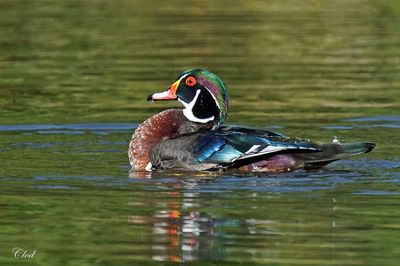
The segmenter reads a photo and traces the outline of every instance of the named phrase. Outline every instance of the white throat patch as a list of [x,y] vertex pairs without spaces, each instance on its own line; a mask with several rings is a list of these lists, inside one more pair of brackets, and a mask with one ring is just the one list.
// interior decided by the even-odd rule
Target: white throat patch
[[196,94],[192,101],[189,103],[187,103],[183,101],[178,98],[179,101],[183,104],[185,108],[183,111],[183,113],[187,119],[193,122],[202,123],[206,123],[214,120],[214,116],[210,116],[212,117],[202,119],[195,117],[192,110],[196,102],[201,91],[199,88],[196,92]]

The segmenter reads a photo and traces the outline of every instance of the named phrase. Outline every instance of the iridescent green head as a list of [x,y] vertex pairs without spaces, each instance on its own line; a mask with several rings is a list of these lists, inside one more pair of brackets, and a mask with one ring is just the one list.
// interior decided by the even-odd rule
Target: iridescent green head
[[199,123],[207,123],[213,121],[217,124],[222,124],[227,117],[228,101],[228,96],[227,89],[223,81],[215,74],[207,70],[199,68],[184,71],[178,77],[168,90],[160,93],[156,93],[149,96],[147,100],[179,100],[184,106],[184,115],[191,121]]

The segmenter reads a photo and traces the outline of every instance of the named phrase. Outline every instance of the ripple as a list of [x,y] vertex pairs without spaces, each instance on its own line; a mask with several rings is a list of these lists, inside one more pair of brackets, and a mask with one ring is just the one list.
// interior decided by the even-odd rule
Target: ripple
[[389,191],[371,190],[365,190],[361,191],[357,191],[352,194],[359,195],[372,195],[370,196],[377,195],[400,195],[400,192],[396,191]]
[[0,125],[0,132],[36,132],[42,134],[57,134],[61,133],[68,134],[74,133],[75,134],[85,131],[98,131],[102,133],[109,131],[131,131],[138,126],[136,123],[89,123],[85,124],[64,124],[60,125],[48,124],[36,124],[14,125]]
[[372,117],[367,117],[353,118],[345,119],[342,121],[351,122],[381,122],[379,121],[388,122],[399,122],[400,120],[400,116],[370,116]]
[[[400,116],[373,116],[371,117],[351,118],[347,119],[343,119],[344,122],[352,122],[352,124],[350,125],[333,125],[323,126],[320,128],[331,130],[351,130],[357,128],[387,128],[400,129],[400,123],[396,123],[400,121]],[[371,123],[373,122],[379,122],[377,123]]]

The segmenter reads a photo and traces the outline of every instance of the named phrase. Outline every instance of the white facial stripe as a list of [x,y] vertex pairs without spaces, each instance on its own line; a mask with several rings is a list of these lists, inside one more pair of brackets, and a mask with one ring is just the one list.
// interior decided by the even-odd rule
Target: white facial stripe
[[212,92],[206,87],[205,87],[211,95],[215,102],[219,110],[221,110],[221,108],[217,100]]
[[201,119],[194,116],[191,110],[187,109],[185,109],[184,108],[183,113],[187,119],[193,122],[202,123],[206,123],[214,120],[214,116],[208,117],[210,118]]
[[196,92],[196,94],[192,101],[189,103],[187,103],[183,101],[178,98],[179,101],[183,104],[185,108],[183,111],[183,113],[187,119],[193,122],[204,123],[210,122],[210,121],[214,120],[214,116],[208,117],[210,118],[201,119],[194,116],[192,110],[198,98],[201,91],[199,88]]
[[181,83],[182,79],[183,79],[189,75],[190,74],[186,74],[182,76],[179,80]]
[[199,88],[197,91],[196,89],[196,93],[195,96],[191,102],[189,103],[183,102],[185,101],[179,101],[184,105],[185,109],[189,109],[191,110],[194,106],[196,102],[201,91]]

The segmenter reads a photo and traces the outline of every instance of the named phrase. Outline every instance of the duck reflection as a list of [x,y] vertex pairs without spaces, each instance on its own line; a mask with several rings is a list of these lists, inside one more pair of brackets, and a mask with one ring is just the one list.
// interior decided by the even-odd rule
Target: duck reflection
[[218,225],[220,223],[215,215],[199,211],[200,205],[200,193],[188,191],[187,193],[183,191],[196,189],[197,182],[186,182],[178,183],[168,183],[168,187],[175,191],[161,192],[158,195],[164,199],[156,203],[156,207],[163,209],[155,211],[151,217],[135,216],[130,216],[130,222],[136,224],[147,224],[152,226],[152,259],[155,261],[164,261],[183,262],[203,260],[203,259],[216,260],[221,256],[221,250],[218,239]]
[[211,217],[202,216],[199,212],[193,211],[185,211],[172,210],[168,211],[160,211],[154,215],[155,220],[153,226],[154,243],[153,247],[154,255],[151,257],[155,260],[164,261],[195,261],[199,259],[199,257],[205,258],[212,258],[212,250],[216,245],[215,229],[216,225],[215,220]]
[[[219,247],[217,235],[218,233],[218,221],[215,215],[203,213],[197,210],[200,207],[199,200],[200,193],[186,192],[181,193],[181,202],[175,204],[171,204],[169,210],[162,210],[154,214],[155,221],[154,222],[153,232],[156,242],[162,245],[156,245],[152,247],[155,252],[153,256],[153,260],[188,261],[196,261],[200,259],[217,259],[219,256]],[[161,255],[164,251],[168,251],[169,255]],[[192,186],[193,182],[185,185]]]
[[[150,180],[142,183],[147,187],[130,205],[135,206],[140,206],[141,211],[146,210],[144,215],[134,215],[129,217],[129,221],[135,225],[139,225],[140,229],[146,228],[146,242],[150,245],[149,254],[153,261],[186,262],[199,261],[219,261],[228,259],[232,261],[264,261],[276,260],[287,255],[286,248],[293,248],[293,241],[305,241],[304,236],[314,237],[316,223],[323,228],[323,234],[329,238],[324,240],[332,243],[330,247],[324,246],[322,252],[326,252],[326,247],[334,255],[335,245],[335,221],[332,217],[331,223],[317,223],[311,219],[299,220],[293,208],[298,208],[294,201],[288,201],[286,206],[289,210],[285,211],[274,208],[283,205],[272,197],[270,207],[260,196],[257,192],[244,193],[248,202],[254,202],[254,204],[247,205],[235,200],[235,206],[232,205],[232,197],[239,200],[244,195],[238,195],[239,192],[224,194],[220,187],[214,192],[211,178],[177,178],[170,180],[158,179],[153,176]],[[325,209],[326,214],[334,217],[336,202],[333,201],[331,210]],[[287,212],[293,212],[295,217],[284,221],[282,217],[287,218]],[[331,235],[325,233],[330,229]],[[239,211],[237,204],[241,206]],[[231,212],[230,216],[226,212]],[[314,248],[319,249],[318,245]]]

